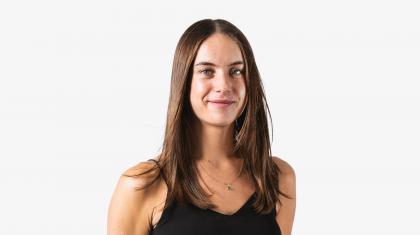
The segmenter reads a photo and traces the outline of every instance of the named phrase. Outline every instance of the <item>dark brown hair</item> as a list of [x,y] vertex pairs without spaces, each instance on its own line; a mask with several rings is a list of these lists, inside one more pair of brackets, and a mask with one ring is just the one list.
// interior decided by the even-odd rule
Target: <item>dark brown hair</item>
[[[246,92],[247,99],[243,111],[236,121],[237,125],[234,125],[234,154],[244,159],[244,169],[251,178],[256,188],[256,199],[253,206],[258,213],[269,213],[280,199],[280,194],[288,198],[289,196],[279,190],[279,179],[280,169],[274,162],[271,156],[271,150],[267,114],[269,114],[272,127],[272,122],[264,91],[263,86],[250,44],[242,32],[230,22],[222,19],[204,19],[193,24],[182,34],[175,51],[173,62],[169,102],[168,106],[165,132],[162,150],[157,159],[163,176],[168,185],[168,191],[165,208],[175,200],[181,202],[187,201],[201,208],[210,208],[214,206],[208,199],[206,193],[198,183],[197,170],[193,160],[194,146],[194,129],[192,123],[195,117],[189,101],[190,86],[192,77],[193,63],[201,43],[215,33],[225,34],[235,41],[240,48],[244,61]],[[135,176],[146,173],[157,168],[153,168]],[[159,173],[156,178],[160,177]]]

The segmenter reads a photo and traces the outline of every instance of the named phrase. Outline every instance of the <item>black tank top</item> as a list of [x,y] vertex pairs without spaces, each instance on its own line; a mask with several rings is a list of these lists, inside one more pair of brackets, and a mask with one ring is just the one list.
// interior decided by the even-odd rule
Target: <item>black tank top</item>
[[[181,204],[176,202],[173,203],[162,211],[161,217],[154,228],[149,228],[149,235],[281,235],[280,228],[275,218],[276,214],[275,208],[268,214],[257,214],[253,209],[252,204],[255,199],[255,191],[241,208],[231,215],[226,215],[210,209],[202,209],[190,203]],[[153,159],[148,159],[153,161],[160,167],[157,161]],[[163,174],[162,176],[166,183],[166,178]]]

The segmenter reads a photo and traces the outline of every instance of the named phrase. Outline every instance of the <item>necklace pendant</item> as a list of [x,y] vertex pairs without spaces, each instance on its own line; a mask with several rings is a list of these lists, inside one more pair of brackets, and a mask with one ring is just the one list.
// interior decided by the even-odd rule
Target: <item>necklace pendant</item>
[[232,191],[233,189],[231,184],[229,183],[225,183],[226,188],[228,191]]

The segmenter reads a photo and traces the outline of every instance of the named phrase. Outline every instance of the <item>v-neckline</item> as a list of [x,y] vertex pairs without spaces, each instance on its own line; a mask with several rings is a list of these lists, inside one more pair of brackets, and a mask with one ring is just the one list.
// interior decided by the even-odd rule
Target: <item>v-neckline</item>
[[215,214],[227,217],[232,217],[236,215],[240,212],[244,210],[247,205],[251,202],[253,198],[256,193],[255,190],[248,199],[244,202],[242,206],[233,213],[231,214],[225,214],[214,210],[209,208],[207,208],[207,212],[208,211]]

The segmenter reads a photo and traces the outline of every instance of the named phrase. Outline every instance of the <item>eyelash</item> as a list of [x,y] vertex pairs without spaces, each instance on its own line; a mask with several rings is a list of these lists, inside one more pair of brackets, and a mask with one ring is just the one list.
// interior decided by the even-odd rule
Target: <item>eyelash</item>
[[[203,69],[199,71],[199,73],[203,73],[205,71],[212,71],[213,73],[213,70],[211,69]],[[243,70],[237,69],[232,69],[232,70],[241,72],[238,74],[234,74],[237,75],[242,75]],[[204,75],[208,76],[205,74],[204,74]]]

